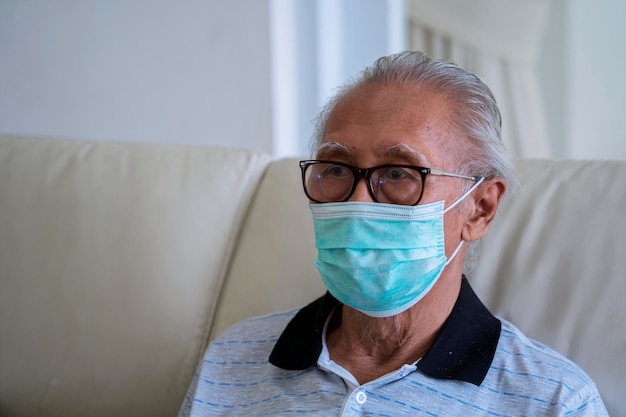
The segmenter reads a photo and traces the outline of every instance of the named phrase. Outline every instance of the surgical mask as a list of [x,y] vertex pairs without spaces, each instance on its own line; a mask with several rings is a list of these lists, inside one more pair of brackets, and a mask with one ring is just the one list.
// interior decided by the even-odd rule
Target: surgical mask
[[349,202],[310,204],[313,216],[318,256],[315,263],[329,292],[342,303],[358,310],[371,317],[386,317],[396,315],[407,310],[421,300],[433,287],[441,275],[446,265],[452,261],[463,244],[462,240],[448,259],[445,254],[444,214],[460,202],[483,181],[479,180],[473,187],[446,209],[443,201],[413,206],[363,202]]

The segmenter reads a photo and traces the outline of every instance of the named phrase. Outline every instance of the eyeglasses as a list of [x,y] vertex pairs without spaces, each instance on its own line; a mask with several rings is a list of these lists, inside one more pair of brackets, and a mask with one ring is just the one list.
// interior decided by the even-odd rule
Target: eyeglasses
[[416,205],[421,200],[427,175],[435,175],[455,177],[473,181],[477,181],[479,177],[450,173],[430,168],[409,165],[395,164],[380,165],[368,168],[359,168],[348,164],[330,161],[318,160],[306,160],[299,163],[302,173],[302,180],[305,193],[310,200],[317,203],[340,202],[347,201],[354,192],[360,178],[365,178],[369,193],[375,202],[403,205]]

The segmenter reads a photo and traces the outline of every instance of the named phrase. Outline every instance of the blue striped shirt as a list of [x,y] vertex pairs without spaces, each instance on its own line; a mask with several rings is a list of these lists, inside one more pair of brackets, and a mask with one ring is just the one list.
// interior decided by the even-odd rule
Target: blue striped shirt
[[[485,314],[484,306],[476,304],[477,298],[464,279],[459,301],[431,349],[418,363],[405,365],[396,371],[360,386],[346,370],[329,360],[319,323],[325,322],[336,304],[328,294],[305,308],[246,320],[230,328],[211,344],[198,368],[178,416],[272,416],[281,415],[334,416],[429,416],[433,417],[486,415],[495,416],[608,416],[606,410],[594,383],[577,365],[544,345],[529,339],[510,323]],[[481,324],[468,330],[467,320]]]

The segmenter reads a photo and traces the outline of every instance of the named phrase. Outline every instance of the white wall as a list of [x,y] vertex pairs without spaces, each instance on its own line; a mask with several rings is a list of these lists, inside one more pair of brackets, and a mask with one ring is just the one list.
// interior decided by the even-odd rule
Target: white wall
[[567,69],[565,47],[566,43],[565,24],[566,19],[565,12],[565,3],[569,0],[553,0],[549,13],[548,20],[543,43],[538,60],[537,71],[544,107],[547,132],[550,143],[550,151],[552,155],[559,157],[566,157],[569,145],[566,135],[566,125],[565,96],[566,80],[564,75]]
[[320,109],[333,93],[335,89],[379,57],[405,49],[407,45],[405,0],[272,0],[273,13],[272,29],[274,34],[273,40],[274,74],[274,97],[277,101],[274,106],[275,128],[277,155],[308,155],[309,141],[313,133],[313,121]]
[[623,21],[626,14],[626,3],[622,0],[570,0],[568,3],[566,37],[568,44],[567,64],[569,69],[565,87],[566,95],[565,103],[567,126],[566,136],[570,139],[566,149],[567,155],[576,158],[626,159],[626,107],[624,103],[626,96],[626,26]]
[[313,119],[332,88],[341,83],[375,58],[402,48],[403,0],[177,0],[122,0],[100,1],[51,0],[46,1],[0,0],[0,132],[102,140],[171,142],[252,148],[279,156],[306,155]]
[[[0,0],[0,132],[110,140],[197,143],[250,148],[280,155],[305,155],[314,117],[332,89],[378,56],[404,48],[402,17],[405,0],[121,0],[99,1],[53,0]],[[554,0],[540,68],[552,152],[558,158],[626,159],[626,121],[622,101],[626,94],[622,73],[626,65],[626,28],[619,19],[626,14],[626,3],[621,0]]]
[[252,0],[208,1],[204,0],[118,0],[96,1],[57,0],[41,1],[0,0],[0,132],[97,139],[218,144],[272,152],[270,37],[268,1]]
[[626,28],[622,21],[626,11],[626,3],[621,0],[553,0],[552,7],[539,67],[549,131],[554,156],[560,158],[587,159],[626,159],[626,114],[622,103],[626,94],[626,84],[623,73],[626,66]]

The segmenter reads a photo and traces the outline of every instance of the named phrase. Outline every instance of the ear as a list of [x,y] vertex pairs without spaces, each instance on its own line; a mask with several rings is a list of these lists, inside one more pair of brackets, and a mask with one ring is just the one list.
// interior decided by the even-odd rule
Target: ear
[[502,178],[496,177],[491,179],[487,180],[476,189],[468,198],[471,198],[474,204],[470,206],[471,210],[462,230],[462,239],[466,241],[473,241],[482,238],[488,230],[494,218],[499,205],[506,190],[506,181]]

